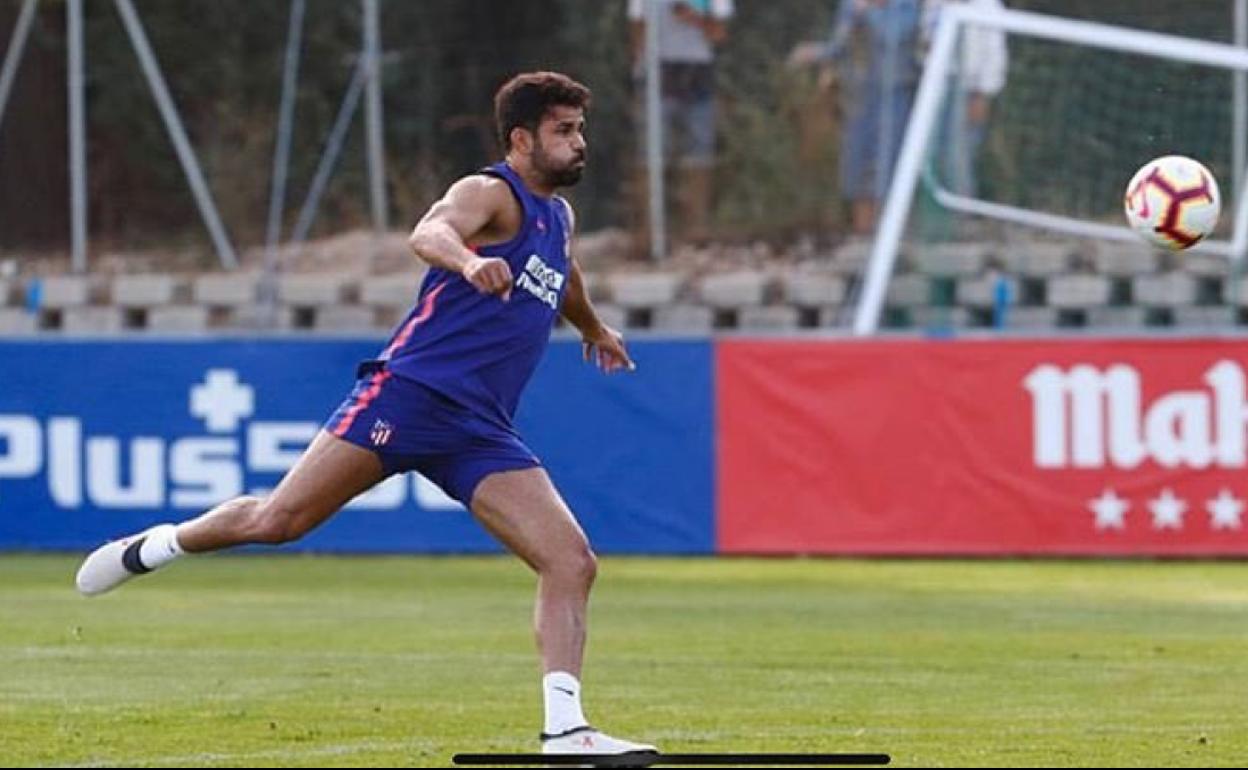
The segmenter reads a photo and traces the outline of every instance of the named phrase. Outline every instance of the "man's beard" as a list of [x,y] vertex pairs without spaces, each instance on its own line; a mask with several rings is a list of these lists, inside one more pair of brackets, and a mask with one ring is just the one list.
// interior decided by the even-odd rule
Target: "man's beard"
[[552,167],[548,158],[539,144],[535,149],[533,160],[534,168],[542,173],[547,183],[553,187],[568,187],[577,184],[580,180],[584,170],[586,157],[584,152],[572,159],[566,167],[560,168]]

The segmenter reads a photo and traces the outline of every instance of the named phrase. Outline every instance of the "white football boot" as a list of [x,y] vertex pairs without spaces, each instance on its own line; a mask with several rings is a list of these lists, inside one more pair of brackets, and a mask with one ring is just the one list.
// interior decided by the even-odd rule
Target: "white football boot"
[[656,747],[611,737],[590,726],[583,726],[554,735],[541,733],[542,754],[588,755],[614,755],[620,760],[611,762],[611,766],[631,766],[644,767],[654,762],[658,757],[659,753]]
[[[109,542],[93,551],[82,564],[76,576],[77,591],[86,596],[94,596],[107,592],[135,576],[148,573],[151,569],[143,565],[139,558],[139,551],[147,535],[157,527],[153,527],[137,534],[118,540]],[[168,524],[158,526],[173,526]]]

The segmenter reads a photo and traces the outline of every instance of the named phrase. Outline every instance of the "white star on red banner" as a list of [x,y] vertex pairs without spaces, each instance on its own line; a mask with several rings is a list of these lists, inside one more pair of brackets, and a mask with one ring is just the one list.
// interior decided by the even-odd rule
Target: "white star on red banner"
[[1153,515],[1153,528],[1157,530],[1171,529],[1180,531],[1183,527],[1183,514],[1188,507],[1186,502],[1176,497],[1170,488],[1165,488],[1157,499],[1149,501],[1148,506]]
[[1241,526],[1241,515],[1245,506],[1243,500],[1235,498],[1229,490],[1223,488],[1217,497],[1206,502],[1206,510],[1211,514],[1210,525],[1212,530],[1230,529],[1239,530]]
[[1129,502],[1122,498],[1118,497],[1112,488],[1107,488],[1099,498],[1095,498],[1089,501],[1089,507],[1095,514],[1095,526],[1097,530],[1115,529],[1120,530],[1125,530],[1125,513],[1131,507]]

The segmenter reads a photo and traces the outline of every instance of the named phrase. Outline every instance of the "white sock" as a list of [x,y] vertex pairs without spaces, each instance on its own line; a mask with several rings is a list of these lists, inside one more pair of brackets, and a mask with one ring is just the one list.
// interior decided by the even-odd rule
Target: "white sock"
[[581,689],[578,679],[567,672],[555,671],[546,674],[543,678],[543,685],[545,709],[545,733],[553,735],[562,733],[588,724],[582,710],[580,697]]
[[146,534],[145,539],[139,550],[139,558],[143,565],[150,569],[155,569],[164,565],[182,555],[183,551],[177,541],[175,525],[165,524],[152,529]]

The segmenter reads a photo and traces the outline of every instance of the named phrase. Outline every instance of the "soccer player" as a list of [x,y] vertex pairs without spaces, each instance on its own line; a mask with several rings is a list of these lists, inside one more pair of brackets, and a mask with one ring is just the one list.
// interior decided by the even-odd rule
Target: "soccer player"
[[495,96],[495,116],[506,159],[455,182],[418,223],[408,241],[415,254],[430,264],[415,305],[376,360],[361,363],[356,386],[278,486],[268,497],[240,496],[180,525],[164,524],[101,547],[88,556],[77,574],[77,589],[88,597],[105,592],[133,577],[154,571],[185,553],[202,553],[250,543],[277,544],[296,540],[329,518],[351,499],[393,474],[417,470],[471,510],[479,522],[538,574],[535,627],[543,672],[545,723],[541,738],[544,753],[650,754],[655,747],[613,738],[589,726],[582,712],[580,678],[586,633],[588,595],[596,573],[596,558],[578,522],[511,423],[519,397],[544,352],[559,312],[582,334],[584,358],[608,373],[635,369],[620,334],[602,322],[590,302],[579,267],[567,251],[575,220],[570,206],[555,190],[578,182],[586,165],[585,112],[591,99],[587,87],[558,72],[521,73],[502,86]]

